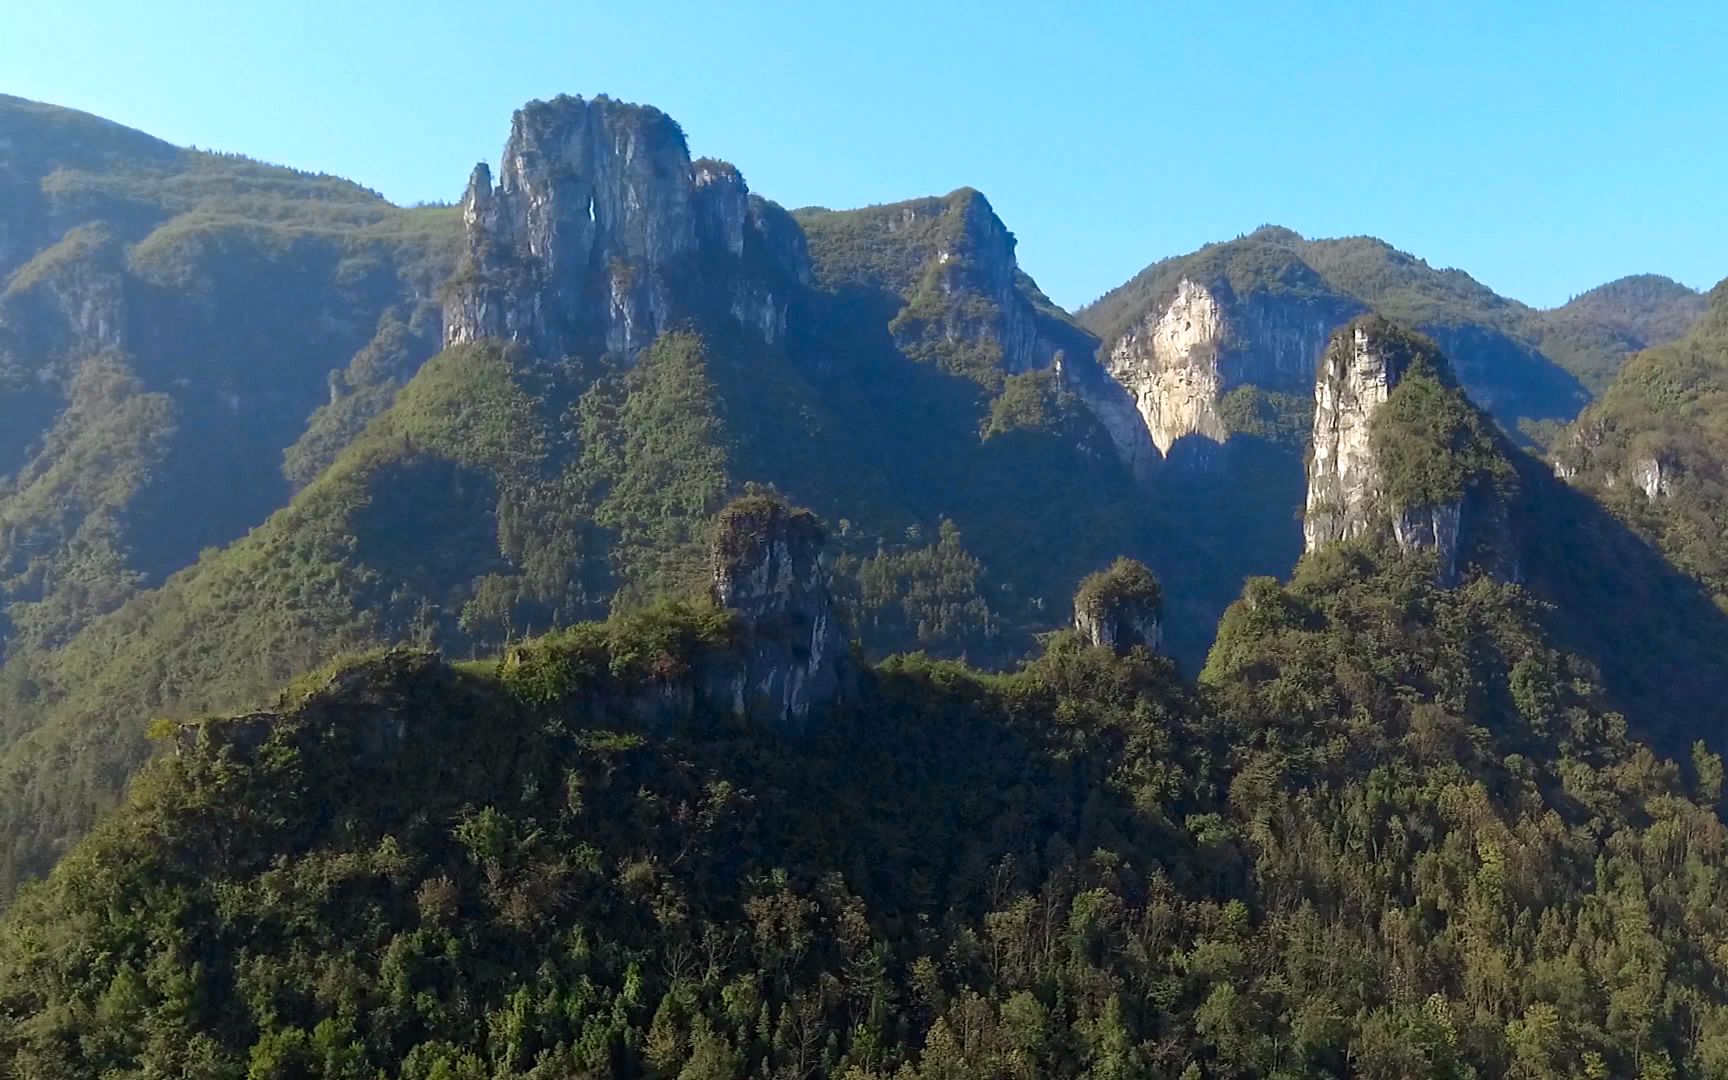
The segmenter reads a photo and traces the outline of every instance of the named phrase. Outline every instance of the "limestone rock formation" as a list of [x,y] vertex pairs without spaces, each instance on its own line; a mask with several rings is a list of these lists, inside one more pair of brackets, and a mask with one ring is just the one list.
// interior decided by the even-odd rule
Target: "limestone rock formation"
[[744,632],[740,664],[718,675],[719,686],[706,688],[704,696],[728,705],[735,714],[786,731],[802,730],[814,709],[834,699],[840,688],[847,644],[836,615],[821,551],[826,535],[813,513],[791,508],[773,495],[751,494],[734,501],[720,514],[712,554],[712,595],[717,604],[740,614]]
[[1242,385],[1285,391],[1307,384],[1330,331],[1340,318],[1353,313],[1350,309],[1290,303],[1260,295],[1237,299],[1223,282],[1209,286],[1184,276],[1168,302],[1156,307],[1109,346],[1106,365],[1111,376],[1131,394],[1151,440],[1166,458],[1179,440],[1192,436],[1217,445],[1230,435],[1218,407],[1225,394]]
[[1411,355],[1402,349],[1388,348],[1373,320],[1363,320],[1341,332],[1323,356],[1315,384],[1315,417],[1304,525],[1305,548],[1312,552],[1324,544],[1364,535],[1371,525],[1379,480],[1379,467],[1371,445],[1372,417],[1404,375]]
[[1681,456],[1664,447],[1655,449],[1629,447],[1623,437],[1610,439],[1608,429],[1588,412],[1551,462],[1553,473],[1559,479],[1572,483],[1599,483],[1604,490],[1614,490],[1624,483],[1639,491],[1652,503],[1671,497],[1682,471]]
[[981,192],[963,188],[944,199],[922,200],[906,204],[886,221],[888,232],[915,232],[927,227],[933,243],[917,296],[891,327],[897,344],[910,354],[941,345],[962,344],[985,349],[992,354],[1001,370],[1011,373],[1048,369],[1065,342],[1052,334],[1030,298],[1022,292],[1021,275],[1015,253],[1017,242]]
[[1147,567],[1135,560],[1120,557],[1109,569],[1090,575],[1081,585],[1074,599],[1075,629],[1092,644],[1124,654],[1138,646],[1156,651],[1162,642],[1162,593],[1158,582]]
[[[1517,577],[1506,501],[1494,485],[1496,476],[1511,476],[1498,436],[1451,379],[1443,357],[1431,343],[1374,315],[1354,320],[1334,335],[1322,358],[1315,386],[1315,413],[1303,528],[1306,550],[1312,552],[1331,543],[1384,533],[1402,550],[1434,552],[1441,583],[1452,585],[1471,562],[1501,577]],[[1385,434],[1383,412],[1405,381],[1414,376],[1424,380],[1432,397],[1413,409],[1429,412],[1420,431]]]
[[[611,100],[561,96],[549,102],[534,102],[516,112],[496,187],[487,165],[477,165],[462,204],[468,251],[445,304],[445,339],[452,344],[490,337],[522,342],[548,358],[591,349],[632,357],[680,317],[714,306],[773,344],[783,338],[790,290],[810,273],[800,237],[785,211],[750,194],[738,170],[720,161],[691,161],[682,131],[672,119],[656,109]],[[726,273],[703,273],[719,260],[729,265]]]
[[1652,455],[1641,459],[1635,463],[1633,470],[1633,482],[1645,495],[1647,499],[1653,502],[1671,495],[1674,468],[1660,457]]
[[1184,278],[1169,306],[1150,316],[1111,346],[1107,364],[1110,374],[1131,393],[1151,440],[1162,455],[1167,455],[1177,438],[1193,434],[1221,443],[1228,435],[1215,409],[1221,390],[1219,355],[1224,329],[1223,313],[1214,297],[1204,287]]
[[808,207],[797,214],[816,252],[822,288],[852,298],[867,296],[893,312],[888,329],[894,345],[911,358],[988,382],[1002,375],[1052,369],[1059,353],[1073,359],[1092,356],[1097,342],[1046,299],[1017,263],[1017,241],[981,192],[963,187],[946,195],[842,211]]
[[1139,428],[1158,460],[1178,459],[1206,465],[1221,461],[1217,448],[1244,427],[1228,401],[1238,389],[1281,397],[1280,408],[1295,407],[1311,392],[1314,368],[1332,330],[1367,309],[1363,301],[1336,288],[1298,255],[1299,236],[1270,229],[1153,265],[1078,314],[1079,322],[1102,339],[1101,359],[1110,378],[1133,404],[1129,422]]

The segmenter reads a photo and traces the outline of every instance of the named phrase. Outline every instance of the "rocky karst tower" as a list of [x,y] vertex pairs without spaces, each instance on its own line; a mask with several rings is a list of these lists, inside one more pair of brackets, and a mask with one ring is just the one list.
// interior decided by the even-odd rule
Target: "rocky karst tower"
[[1309,553],[1334,542],[1384,533],[1404,551],[1431,551],[1438,557],[1440,581],[1451,585],[1470,562],[1503,577],[1517,576],[1509,534],[1507,493],[1515,478],[1503,438],[1457,386],[1444,359],[1429,339],[1402,330],[1379,316],[1363,316],[1334,333],[1321,361],[1315,387],[1315,414],[1304,520],[1305,547]]
[[1304,523],[1305,548],[1311,552],[1330,542],[1353,538],[1367,532],[1378,495],[1380,467],[1371,444],[1372,417],[1403,378],[1413,354],[1402,337],[1394,335],[1387,324],[1365,318],[1339,331],[1323,354],[1315,382],[1315,415]]
[[1135,560],[1120,557],[1110,568],[1091,575],[1083,581],[1074,598],[1075,629],[1092,644],[1124,654],[1138,646],[1157,651],[1162,641],[1162,590],[1149,568]]
[[791,507],[774,495],[748,494],[732,502],[718,517],[712,551],[711,586],[714,602],[739,614],[743,625],[742,664],[726,674],[726,687],[710,696],[722,698],[735,713],[782,730],[801,730],[814,709],[833,700],[840,689],[847,644],[836,615],[821,552],[826,536],[814,513]]
[[631,358],[678,318],[722,314],[774,344],[783,338],[791,290],[810,276],[802,232],[780,207],[751,194],[738,170],[720,161],[691,161],[681,128],[660,110],[611,100],[561,96],[549,102],[534,102],[515,113],[497,186],[487,165],[476,167],[462,204],[467,250],[445,305],[445,338],[451,344],[489,337],[521,342],[543,357],[602,351]]

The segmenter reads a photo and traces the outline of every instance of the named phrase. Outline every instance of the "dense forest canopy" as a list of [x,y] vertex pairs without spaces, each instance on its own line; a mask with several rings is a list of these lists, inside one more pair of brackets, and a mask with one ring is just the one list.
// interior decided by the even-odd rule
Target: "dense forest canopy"
[[1290,585],[1252,581],[1230,613],[1197,686],[1141,647],[1119,655],[1062,633],[1017,673],[995,676],[919,658],[870,667],[811,737],[791,740],[705,712],[647,721],[632,702],[731,642],[736,625],[715,609],[669,606],[521,644],[501,661],[450,666],[413,651],[364,657],[300,682],[271,713],[162,729],[177,748],[141,778],[126,806],[12,908],[0,944],[0,1049],[17,1075],[666,1076],[1715,1075],[1725,1052],[1722,762],[1707,750],[1673,764],[1628,736],[1578,660],[1549,646],[1521,590],[1486,580],[1440,590],[1426,561],[1349,545],[1307,559]]

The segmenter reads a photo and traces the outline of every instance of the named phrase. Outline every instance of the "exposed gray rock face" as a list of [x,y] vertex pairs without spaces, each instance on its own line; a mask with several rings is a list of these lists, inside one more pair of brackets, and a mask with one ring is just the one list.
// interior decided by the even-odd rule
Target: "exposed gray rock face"
[[834,699],[841,687],[846,641],[836,616],[821,551],[826,536],[815,516],[767,496],[745,496],[722,512],[712,556],[712,592],[716,603],[740,614],[745,632],[741,664],[709,678],[703,696],[739,715],[789,733],[804,729],[814,709]]
[[1370,441],[1373,415],[1404,375],[1406,355],[1385,348],[1366,323],[1347,327],[1323,356],[1315,384],[1315,415],[1304,525],[1305,546],[1309,553],[1328,543],[1358,537],[1368,532],[1378,511],[1380,472]]
[[1193,434],[1221,443],[1228,434],[1215,409],[1223,387],[1219,361],[1225,332],[1223,309],[1207,289],[1183,278],[1173,301],[1124,335],[1110,349],[1107,365],[1110,374],[1131,393],[1150,437],[1160,453],[1167,455],[1177,438]]
[[1083,356],[1074,360],[1062,355],[1057,359],[1055,371],[1062,384],[1076,394],[1098,420],[1108,435],[1116,455],[1133,474],[1142,479],[1148,478],[1163,457],[1153,440],[1135,397],[1093,358]]
[[[1246,384],[1281,392],[1306,392],[1317,361],[1333,328],[1361,309],[1337,298],[1293,300],[1260,294],[1237,298],[1222,281],[1209,285],[1185,276],[1178,282],[1173,295],[1107,345],[1104,361],[1108,374],[1132,399],[1138,424],[1161,458],[1168,457],[1178,441],[1194,438],[1217,446],[1230,436],[1218,406],[1225,395]],[[1122,426],[1121,418],[1107,419],[1101,410],[1100,416],[1114,431]],[[1128,437],[1117,437],[1118,448],[1133,443]]]
[[1656,455],[1637,460],[1633,468],[1633,483],[1643,491],[1649,501],[1653,502],[1671,495],[1672,491],[1673,468]]
[[[487,165],[476,167],[462,205],[469,250],[445,306],[445,340],[452,344],[490,337],[522,342],[548,358],[594,349],[629,357],[646,347],[677,318],[716,305],[773,344],[783,338],[790,287],[809,278],[808,260],[800,240],[786,235],[790,220],[778,207],[752,196],[736,168],[718,161],[691,162],[682,131],[670,117],[650,107],[562,96],[550,102],[535,102],[516,112],[496,188]],[[716,259],[729,264],[724,274],[703,273]]]
[[1162,623],[1159,611],[1127,608],[1104,611],[1076,611],[1075,629],[1093,645],[1108,648],[1119,653],[1125,653],[1137,645],[1156,651],[1162,643]]
[[1670,447],[1643,445],[1630,441],[1624,434],[1612,430],[1592,412],[1587,412],[1576,424],[1570,436],[1558,450],[1551,462],[1555,476],[1565,481],[1586,486],[1597,484],[1608,490],[1614,490],[1624,483],[1643,493],[1648,501],[1655,502],[1671,497],[1684,472],[1684,459]]
[[[945,304],[938,332],[949,341],[988,342],[1000,350],[1002,369],[1010,373],[1049,369],[1063,343],[1046,334],[1040,317],[1019,287],[1020,273],[1015,252],[1018,243],[980,192],[961,192],[958,227],[951,230],[935,253],[937,287],[944,297],[954,300],[973,294],[989,302],[983,305]],[[913,323],[896,331],[903,339],[915,332]]]
[[1088,576],[1075,595],[1075,629],[1094,646],[1109,648],[1120,655],[1140,646],[1156,652],[1162,643],[1162,592],[1154,576],[1142,563],[1123,558],[1107,570]]
[[1439,565],[1439,579],[1444,584],[1454,583],[1459,576],[1463,506],[1462,501],[1422,506],[1396,511],[1391,519],[1394,538],[1401,550],[1434,552]]
[[[1385,475],[1372,440],[1374,417],[1408,373],[1420,350],[1433,347],[1396,329],[1376,316],[1357,319],[1334,335],[1322,358],[1315,386],[1315,415],[1304,520],[1305,547],[1309,553],[1334,542],[1366,536],[1384,528],[1402,551],[1434,553],[1441,585],[1456,584],[1468,562],[1511,580],[1518,576],[1506,503],[1486,485],[1476,485],[1455,501],[1408,506],[1393,505],[1385,489]],[[1430,362],[1444,363],[1436,351]]]

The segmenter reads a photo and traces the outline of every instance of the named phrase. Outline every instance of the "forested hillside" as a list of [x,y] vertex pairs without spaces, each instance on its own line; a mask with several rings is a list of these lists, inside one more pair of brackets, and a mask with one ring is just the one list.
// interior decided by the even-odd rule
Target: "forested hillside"
[[1549,646],[1522,591],[1480,579],[1458,590],[1435,587],[1431,560],[1345,544],[1307,559],[1290,585],[1254,580],[1228,615],[1197,687],[1140,647],[1119,655],[1065,633],[1008,676],[918,659],[865,668],[810,735],[789,737],[709,711],[643,710],[735,647],[737,618],[712,608],[664,607],[519,645],[501,661],[450,666],[412,652],[361,659],[299,683],[272,713],[161,730],[177,749],[151,769],[123,808],[12,908],[0,939],[0,1053],[18,1075],[804,1076],[1714,1075],[1726,1047],[1721,760],[1704,750],[1676,765],[1629,737],[1579,661]]
[[1556,451],[1556,470],[1607,505],[1680,567],[1701,581],[1728,611],[1728,544],[1723,523],[1728,520],[1728,489],[1723,486],[1728,457],[1728,281],[1710,292],[1708,311],[1683,340],[1643,352],[1627,364],[1596,405],[1584,414]]
[[[461,656],[492,651],[525,634],[690,592],[701,571],[692,556],[713,514],[748,482],[772,482],[821,510],[834,523],[837,590],[870,654],[916,649],[1006,666],[1065,618],[1065,599],[1081,576],[1122,552],[1145,552],[1152,514],[1090,415],[1047,369],[1005,372],[1004,348],[1031,336],[1083,351],[1089,343],[1016,268],[1012,238],[977,192],[915,204],[930,217],[909,233],[892,232],[882,211],[824,213],[803,256],[803,237],[777,207],[748,196],[770,248],[720,239],[685,262],[641,255],[638,280],[663,281],[681,316],[641,352],[618,354],[584,337],[589,299],[575,294],[564,356],[526,332],[513,348],[487,336],[402,369],[414,333],[389,319],[353,369],[398,374],[336,399],[341,426],[317,419],[284,459],[303,488],[258,527],[148,591],[118,590],[80,631],[17,644],[0,678],[0,891],[44,868],[110,804],[150,749],[142,736],[148,717],[240,706],[292,675],[347,650],[411,640]],[[650,111],[607,105],[620,131],[643,131],[691,185],[632,203],[648,214],[674,215],[679,197],[709,198],[717,187],[744,194],[742,176],[720,162],[689,163],[678,132]],[[174,408],[164,401],[159,412],[78,406],[65,420],[74,440],[132,438],[147,449]],[[495,279],[506,301],[524,280],[484,264],[498,249],[470,235],[471,249],[444,298],[457,311]],[[773,341],[736,317],[733,289],[752,303],[785,304]],[[80,394],[125,392],[125,370],[91,366]],[[623,217],[599,238],[607,268],[633,251]],[[113,487],[133,474],[91,450],[91,471]],[[897,279],[848,254],[855,248],[914,268]],[[1210,631],[1196,619],[1175,635],[1197,657]],[[288,498],[287,481],[247,490]],[[23,500],[43,487],[21,472]],[[214,478],[181,493],[228,489]]]
[[89,621],[192,562],[203,548],[236,540],[321,469],[437,347],[439,331],[434,291],[454,267],[460,225],[453,208],[400,209],[355,184],[225,155],[182,149],[82,113],[0,95],[0,416],[0,649],[12,653],[62,643]]
[[1681,339],[1704,314],[1709,300],[1697,291],[1660,275],[1642,274],[1619,279],[1583,293],[1562,306],[1541,313],[1541,348],[1578,377],[1594,395],[1601,395],[1631,355],[1644,349]]

